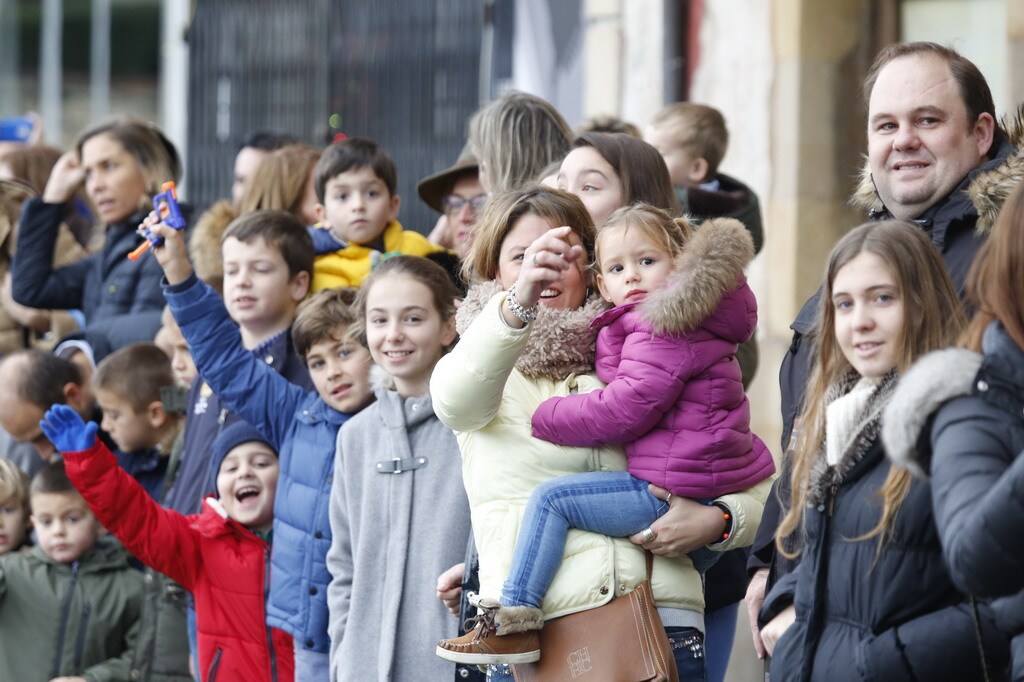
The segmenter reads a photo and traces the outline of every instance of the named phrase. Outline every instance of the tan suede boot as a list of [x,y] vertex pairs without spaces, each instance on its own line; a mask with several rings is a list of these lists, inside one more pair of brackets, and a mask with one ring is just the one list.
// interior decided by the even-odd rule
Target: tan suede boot
[[539,609],[526,606],[503,606],[496,600],[470,595],[470,601],[479,609],[474,629],[461,637],[439,641],[436,652],[439,656],[457,663],[483,665],[527,663],[539,660],[540,654],[538,630],[543,626],[543,612]]

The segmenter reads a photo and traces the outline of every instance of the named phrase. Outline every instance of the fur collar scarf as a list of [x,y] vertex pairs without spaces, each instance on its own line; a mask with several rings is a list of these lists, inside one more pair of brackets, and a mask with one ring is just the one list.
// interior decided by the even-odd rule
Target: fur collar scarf
[[754,256],[753,240],[742,223],[735,219],[723,218],[710,220],[697,227],[675,261],[672,273],[664,289],[650,294],[640,307],[643,317],[651,322],[656,334],[685,334],[693,331],[716,312],[723,298],[743,281],[744,270]]
[[[593,371],[597,330],[590,328],[590,323],[609,306],[597,295],[592,293],[581,307],[573,310],[558,310],[539,305],[537,319],[529,325],[529,338],[514,367],[529,378],[544,378],[560,380],[572,374],[583,374]],[[475,284],[469,290],[457,313],[456,324],[459,334],[464,333],[491,299],[503,289],[497,281],[488,281]]]
[[[824,502],[830,489],[841,485],[853,469],[864,457],[879,437],[883,411],[892,398],[897,384],[898,376],[894,370],[883,378],[868,400],[862,412],[859,422],[836,465],[832,466],[827,463],[824,451],[819,452],[810,473],[807,503],[816,506]],[[826,405],[849,392],[861,378],[858,373],[851,371],[830,388],[825,397]]]
[[[993,227],[1001,206],[1010,193],[1024,177],[1024,105],[1020,105],[1016,111],[1003,117],[999,125],[1006,135],[1000,135],[998,129],[990,153],[994,155],[990,161],[982,165],[982,170],[973,174],[963,191],[969,198],[979,216],[975,228],[978,233],[987,234]],[[866,157],[860,172],[858,185],[849,202],[851,206],[874,216],[884,212],[885,208],[876,191],[872,177],[869,162]],[[1001,144],[1012,146],[1005,158],[1000,158]]]
[[929,419],[945,402],[957,397],[970,394],[983,359],[981,354],[965,349],[945,349],[922,356],[906,373],[883,415],[884,426],[881,435],[887,455],[894,465],[907,469],[919,477],[925,477],[928,464],[920,460],[925,453],[918,446],[921,438],[929,438]]

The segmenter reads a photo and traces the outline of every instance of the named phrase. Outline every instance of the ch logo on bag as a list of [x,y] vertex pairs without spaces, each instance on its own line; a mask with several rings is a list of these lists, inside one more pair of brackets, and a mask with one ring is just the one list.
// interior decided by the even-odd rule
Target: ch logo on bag
[[569,654],[567,661],[572,678],[576,678],[592,670],[591,659],[588,648],[584,647]]

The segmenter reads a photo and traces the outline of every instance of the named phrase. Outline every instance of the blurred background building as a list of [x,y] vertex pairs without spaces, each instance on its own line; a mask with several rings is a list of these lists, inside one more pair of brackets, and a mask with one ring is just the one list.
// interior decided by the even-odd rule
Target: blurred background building
[[[761,369],[751,393],[757,430],[779,455],[777,367],[790,338],[789,323],[821,277],[825,255],[839,235],[865,219],[846,205],[865,147],[865,110],[860,85],[873,56],[884,44],[905,40],[930,40],[952,45],[978,64],[992,86],[998,111],[1009,111],[1024,99],[1024,0],[288,0],[0,0],[0,117],[35,110],[43,116],[47,142],[67,147],[82,128],[110,115],[128,113],[160,123],[187,156],[186,196],[199,206],[229,194],[233,154],[246,136],[261,130],[288,132],[319,145],[341,133],[374,137],[396,157],[404,225],[427,232],[435,217],[415,196],[417,179],[452,163],[464,141],[466,120],[479,104],[511,88],[533,92],[553,102],[573,125],[590,115],[614,114],[642,126],[664,103],[684,99],[711,104],[724,112],[732,136],[722,170],[749,183],[761,195],[767,245],[750,273],[761,307]],[[729,679],[761,680],[742,618]]]

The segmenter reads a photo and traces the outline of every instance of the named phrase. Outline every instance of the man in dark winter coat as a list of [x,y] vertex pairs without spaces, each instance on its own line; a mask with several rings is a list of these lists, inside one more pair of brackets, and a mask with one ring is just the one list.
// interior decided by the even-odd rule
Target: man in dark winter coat
[[[1005,197],[1024,173],[1024,161],[1017,150],[1022,137],[1019,121],[1012,121],[1005,131],[996,125],[993,100],[988,85],[977,67],[953,50],[931,43],[918,42],[890,46],[879,54],[863,84],[868,110],[868,158],[861,183],[851,203],[868,211],[871,218],[912,220],[925,230],[941,253],[956,286],[962,292],[967,271]],[[801,408],[813,351],[805,337],[812,333],[818,300],[817,292],[803,307],[791,327],[795,334],[780,371],[783,419],[783,450],[788,450],[798,425],[793,424]],[[766,507],[748,566],[753,579],[747,593],[748,607],[756,614],[767,583],[792,570],[792,563],[775,557],[774,534],[788,498],[788,465],[784,458],[781,475]]]

